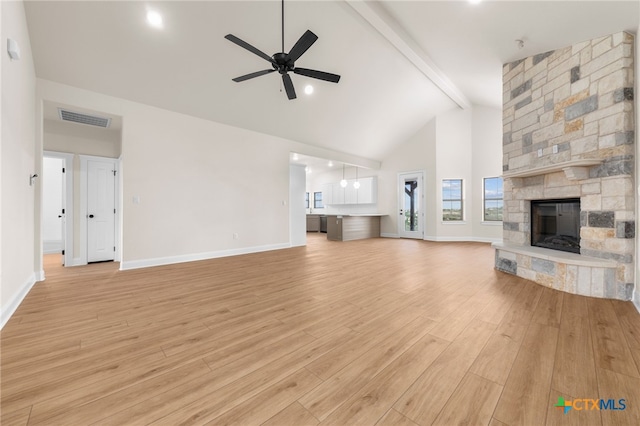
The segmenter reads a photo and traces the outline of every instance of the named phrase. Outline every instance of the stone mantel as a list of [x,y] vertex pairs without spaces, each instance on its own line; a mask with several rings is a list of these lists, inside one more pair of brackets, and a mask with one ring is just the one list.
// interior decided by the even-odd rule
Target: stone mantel
[[596,166],[602,164],[603,160],[591,159],[577,159],[564,162],[516,171],[511,171],[503,173],[503,178],[508,179],[516,179],[536,176],[563,171],[564,171],[568,180],[580,180],[587,179],[589,174],[589,167]]

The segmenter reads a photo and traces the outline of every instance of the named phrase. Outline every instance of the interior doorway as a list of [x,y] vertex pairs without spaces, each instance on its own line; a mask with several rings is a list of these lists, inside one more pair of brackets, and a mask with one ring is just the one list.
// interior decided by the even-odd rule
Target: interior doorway
[[73,176],[71,170],[73,162],[73,154],[45,151],[43,157],[42,180],[43,184],[42,209],[42,241],[44,254],[60,254],[60,264],[67,266],[73,265],[73,243],[74,239],[73,228]]
[[398,236],[402,238],[424,239],[424,233],[424,174],[421,170],[416,172],[406,172],[398,174]]

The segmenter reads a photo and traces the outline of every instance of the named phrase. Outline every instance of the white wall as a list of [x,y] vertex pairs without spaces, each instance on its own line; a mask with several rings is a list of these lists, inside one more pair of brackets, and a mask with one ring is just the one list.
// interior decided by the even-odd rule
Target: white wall
[[[123,264],[130,262],[210,253],[228,250],[287,247],[289,243],[289,208],[281,202],[289,200],[289,150],[286,143],[276,138],[143,105],[126,103],[124,112],[123,151],[124,174]],[[132,204],[133,196],[140,197],[140,204]]]
[[57,158],[45,158],[43,162],[41,181],[42,179],[42,236],[45,254],[54,253],[60,253],[63,246],[63,240],[61,220],[60,216],[63,208],[62,200],[63,194],[63,179],[62,168],[65,160]]
[[[209,121],[44,80],[38,80],[38,102],[54,102],[119,116],[123,119],[121,159],[122,207],[121,218],[122,268],[140,267],[272,249],[290,247],[289,186],[289,153],[294,152],[374,167],[379,166],[377,162]],[[134,197],[139,197],[140,203],[133,203]]]
[[[1,2],[1,38],[2,53],[0,57],[1,66],[2,120],[0,157],[1,171],[0,183],[2,197],[0,227],[1,244],[0,255],[0,302],[1,306],[0,327],[5,324],[41,273],[40,268],[35,268],[34,253],[36,252],[35,241],[34,199],[41,181],[36,180],[36,187],[29,186],[29,175],[39,173],[35,156],[35,124],[36,119],[35,98],[35,73],[23,3],[13,2]],[[10,60],[6,52],[7,38],[11,38],[18,42],[21,52],[21,59],[17,61]]]
[[494,108],[474,106],[472,117],[472,187],[472,196],[474,212],[471,217],[472,233],[477,241],[498,241],[502,239],[502,222],[483,222],[483,178],[502,176],[502,110]]
[[43,142],[45,150],[72,153],[80,155],[89,155],[113,158],[118,158],[121,153],[121,133],[118,131],[111,131],[103,129],[92,129],[85,125],[72,124],[68,123],[44,120],[44,133]]
[[[472,161],[472,111],[457,109],[438,116],[436,130],[437,147],[436,152],[436,203],[428,208],[436,218],[436,235],[426,235],[425,239],[438,240],[445,238],[449,240],[467,240],[473,236],[473,230],[472,223],[477,212],[474,208]],[[464,220],[460,222],[442,222],[442,198],[441,183],[443,179],[463,179],[463,195],[464,201],[463,214]]]
[[404,143],[383,161],[378,180],[380,209],[389,215],[381,219],[381,235],[396,236],[398,232],[397,221],[399,216],[398,203],[398,173],[403,172],[417,171],[421,170],[425,172],[425,195],[422,209],[425,213],[425,235],[430,235],[435,229],[435,220],[433,208],[426,207],[434,204],[435,196],[436,144],[436,119],[433,119]]
[[305,202],[306,180],[305,166],[290,164],[289,185],[289,215],[291,223],[290,228],[290,238],[291,246],[302,246],[306,245],[306,225]]
[[[393,213],[382,220],[382,234],[390,236],[397,234],[397,173],[405,171],[425,170],[425,239],[437,241],[480,241],[489,242],[502,240],[502,223],[490,224],[483,223],[482,198],[483,190],[482,186],[484,177],[501,176],[502,140],[502,114],[499,109],[475,106],[471,109],[465,110],[456,109],[439,115],[385,159],[379,172],[380,210]],[[460,223],[442,222],[442,192],[441,187],[443,179],[464,179],[464,221]]]

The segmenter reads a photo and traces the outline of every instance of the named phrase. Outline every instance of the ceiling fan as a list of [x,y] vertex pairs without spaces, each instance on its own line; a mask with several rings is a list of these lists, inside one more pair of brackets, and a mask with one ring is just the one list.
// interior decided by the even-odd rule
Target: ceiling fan
[[308,29],[295,44],[288,53],[284,53],[284,0],[282,0],[282,51],[271,56],[271,57],[250,44],[231,34],[226,35],[225,38],[230,41],[264,59],[270,63],[272,68],[255,72],[231,79],[236,82],[240,82],[277,71],[281,74],[283,83],[288,99],[292,100],[296,98],[296,94],[289,72],[325,81],[336,83],[340,80],[340,75],[304,68],[295,67],[295,61],[301,57],[315,42],[319,38]]

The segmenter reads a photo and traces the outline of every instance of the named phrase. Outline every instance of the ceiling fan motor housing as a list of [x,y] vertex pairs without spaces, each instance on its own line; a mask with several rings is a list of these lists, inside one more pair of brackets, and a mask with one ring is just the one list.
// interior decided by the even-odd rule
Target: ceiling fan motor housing
[[277,70],[280,74],[284,74],[290,71],[293,71],[294,67],[294,61],[291,60],[288,54],[280,52],[282,53],[277,53],[272,56],[273,62],[272,64],[273,68]]

